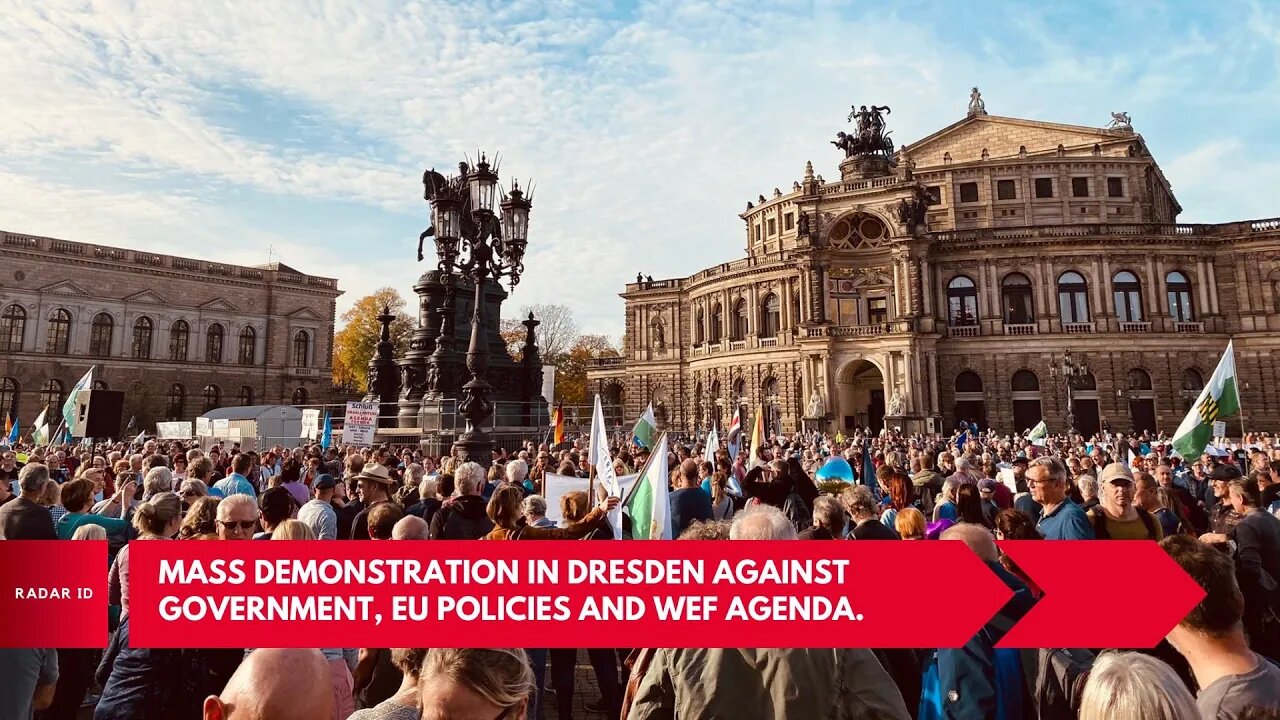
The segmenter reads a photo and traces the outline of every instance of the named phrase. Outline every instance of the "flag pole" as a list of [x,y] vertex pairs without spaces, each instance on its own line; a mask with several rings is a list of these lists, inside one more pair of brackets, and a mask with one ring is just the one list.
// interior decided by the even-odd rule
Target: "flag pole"
[[1232,355],[1232,364],[1235,371],[1235,378],[1233,378],[1233,386],[1237,395],[1237,413],[1241,429],[1241,437],[1240,444],[1243,449],[1245,442],[1245,417],[1243,411],[1243,405],[1241,395],[1241,390],[1239,382],[1239,372],[1235,362],[1234,351],[1234,337],[1229,338],[1229,345]]

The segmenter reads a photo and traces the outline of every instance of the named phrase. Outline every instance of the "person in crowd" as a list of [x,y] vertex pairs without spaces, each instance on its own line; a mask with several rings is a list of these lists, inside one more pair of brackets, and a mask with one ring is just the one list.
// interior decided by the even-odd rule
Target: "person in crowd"
[[896,531],[879,520],[878,506],[870,488],[864,485],[851,485],[842,491],[840,501],[854,522],[854,526],[848,537],[859,540],[895,540],[900,539]]
[[1082,500],[1081,507],[1086,513],[1094,508],[1100,503],[1099,496],[1099,487],[1097,477],[1091,473],[1083,473],[1076,477],[1076,486]]
[[523,523],[522,505],[525,498],[519,486],[505,485],[496,489],[487,506],[487,515],[495,526],[483,539],[495,540],[546,539],[577,539],[591,534],[601,523],[606,522],[605,515],[619,504],[618,498],[612,497],[602,500],[599,505],[579,521],[562,528],[550,527],[537,527]]
[[144,490],[142,498],[143,502],[156,494],[163,492],[173,492],[174,485],[171,471],[165,466],[158,466],[147,470],[144,476],[143,485]]
[[[51,648],[0,648],[0,695],[0,717],[16,720],[28,720],[34,711],[41,711],[49,707],[54,698],[56,685],[59,681],[59,651]],[[8,481],[3,481],[0,485],[8,486]]]
[[942,491],[944,477],[935,471],[935,458],[930,454],[925,453],[918,456],[911,461],[913,473],[911,477],[914,493],[920,500],[919,510],[927,517],[932,516],[936,495]]
[[67,512],[61,503],[61,485],[51,478],[45,481],[44,492],[40,496],[39,504],[49,510],[52,520],[55,525]]
[[199,497],[186,510],[178,535],[179,539],[190,539],[213,540],[218,539],[218,529],[217,516],[219,499],[211,497]]
[[350,540],[371,540],[368,529],[368,516],[371,509],[378,504],[390,502],[390,493],[394,483],[388,468],[380,463],[365,464],[365,466],[356,478],[363,506],[352,522]]
[[185,508],[187,508],[201,497],[205,497],[209,495],[209,488],[203,481],[192,478],[181,481],[178,488],[178,495],[182,500]]
[[[1035,522],[1023,512],[1013,509],[1008,509],[998,512],[993,523],[996,541],[1011,540],[1039,540],[1043,539],[1036,527]],[[1039,597],[1041,593],[1039,589],[1023,571],[1005,553],[1000,552],[999,559],[1001,566],[1020,580],[1027,586],[1035,597]]]
[[679,535],[693,521],[707,521],[713,518],[712,498],[700,488],[698,476],[698,462],[692,459],[685,459],[679,466],[676,478],[678,482],[674,491],[670,495],[670,517],[673,535]]
[[886,489],[885,498],[885,508],[880,517],[881,522],[888,528],[893,528],[897,513],[903,509],[911,506],[914,501],[912,484],[907,476],[891,466],[883,466],[889,468],[883,479],[883,484]]
[[[302,481],[302,465],[291,457],[283,463],[280,473],[268,482],[268,487],[277,486],[285,488],[294,499],[299,507],[309,502],[312,488]],[[312,486],[314,486],[314,478],[312,478]]]
[[[1175,482],[1175,474],[1172,467],[1166,463],[1161,463],[1156,466],[1153,476],[1159,487],[1165,489],[1167,493],[1176,497],[1178,506],[1184,511],[1176,514],[1181,518],[1187,521],[1197,533],[1202,532],[1207,528],[1207,517],[1202,507],[1196,500],[1189,489]],[[1165,507],[1173,510],[1173,504],[1166,502]],[[1166,535],[1173,534],[1166,531]]]
[[1234,529],[1238,583],[1244,599],[1245,630],[1250,639],[1250,646],[1260,653],[1275,659],[1280,659],[1280,620],[1268,623],[1268,618],[1280,618],[1280,519],[1262,510],[1260,493],[1256,481],[1237,479],[1229,484],[1229,502],[1240,518]]
[[[0,540],[51,540],[58,539],[52,515],[49,509],[40,503],[45,493],[45,486],[50,480],[47,466],[37,463],[29,463],[24,466],[18,474],[18,482],[21,494],[0,506]],[[0,482],[0,487],[9,488],[9,482]]]
[[956,502],[956,494],[960,484],[958,480],[948,476],[942,483],[942,490],[934,507],[933,518],[934,522],[942,520],[956,521],[959,517]]
[[[977,487],[979,492],[981,508],[985,526],[992,527],[994,523],[994,517],[1001,508],[996,504],[996,492],[998,488],[1005,488],[1002,484],[991,478],[985,478],[980,480]],[[1009,501],[1009,506],[1013,505],[1011,495]]]
[[728,486],[729,475],[727,469],[714,470],[709,478],[710,494],[712,502],[712,518],[717,521],[731,520],[736,508],[733,496],[729,493]]
[[1215,467],[1209,472],[1210,488],[1212,496],[1212,506],[1209,512],[1209,533],[1201,534],[1201,540],[1225,548],[1241,517],[1229,501],[1230,483],[1242,477],[1238,467],[1228,462]]
[[418,685],[421,720],[459,720],[473,718],[492,718],[496,720],[514,720],[528,715],[531,697],[535,689],[535,681],[523,649],[473,648],[469,649],[432,649],[427,651],[422,663]]
[[[84,524],[97,524],[103,526],[109,535],[122,535],[128,525],[126,520],[88,513],[93,500],[94,485],[91,481],[82,479],[65,482],[61,490],[63,507],[68,511],[57,524],[55,528],[59,539],[70,539],[78,527]],[[136,485],[131,481],[127,481],[117,489],[116,497],[123,503],[123,496],[132,497]]]
[[[406,514],[417,516],[429,524],[442,505],[440,485],[443,477],[438,474],[424,474],[417,486],[417,500],[406,509]],[[448,476],[451,481],[452,476]]]
[[[767,648],[714,649],[693,648],[641,651],[631,669],[637,686],[626,713],[627,720],[670,720],[676,718],[777,718],[862,717],[886,720],[905,720],[911,716],[898,689],[873,652],[866,649],[801,649]],[[731,523],[730,538],[734,540],[796,540],[794,525],[782,511],[765,503],[745,508]]]
[[376,505],[370,509],[368,516],[368,531],[371,540],[392,540],[394,527],[405,515],[401,507],[393,502],[385,502]]
[[486,503],[481,494],[485,479],[483,468],[478,463],[468,462],[458,465],[454,474],[457,494],[444,503],[431,521],[431,539],[478,539],[489,533],[493,528],[493,524],[486,514]]
[[959,522],[974,524],[985,527],[989,527],[981,496],[980,486],[975,483],[965,483],[958,487],[956,493],[956,504]]
[[1083,540],[1094,539],[1095,535],[1087,515],[1080,507],[1067,499],[1067,469],[1060,459],[1052,456],[1037,457],[1029,464],[1026,475],[1031,497],[1040,507],[1039,516],[1031,516],[1037,520],[1037,528],[1043,537],[1052,540]]
[[261,530],[253,535],[253,539],[258,540],[270,539],[271,535],[279,524],[293,517],[296,513],[297,508],[291,493],[281,486],[269,488],[258,497],[259,515]]
[[1236,580],[1235,568],[1230,557],[1207,544],[1184,535],[1175,535],[1161,541],[1161,546],[1180,567],[1205,590],[1205,596],[1167,636],[1168,642],[1188,661],[1199,689],[1195,702],[1202,718],[1236,720],[1250,707],[1280,709],[1280,668],[1250,648],[1243,626],[1244,598]]
[[917,509],[912,507],[903,509],[895,519],[895,530],[902,540],[922,540],[926,538],[927,526],[924,513]]
[[[421,703],[418,686],[422,664],[428,650],[409,648],[394,648],[390,650],[391,663],[401,672],[402,680],[401,685],[394,695],[370,708],[362,709],[349,716],[349,720],[419,720]],[[407,515],[404,520],[415,520],[425,525],[423,519],[414,515]]]
[[1093,664],[1083,691],[1079,716],[1080,720],[1114,720],[1120,718],[1140,718],[1144,720],[1201,720],[1193,697],[1176,673],[1164,662],[1144,654],[1132,652],[1108,652],[1101,655]]
[[333,697],[330,691],[330,676],[323,653],[314,649],[264,649],[255,649],[247,656],[219,694],[207,696],[203,704],[203,720],[318,720],[331,717],[333,712]]
[[555,527],[555,522],[546,517],[547,509],[547,504],[545,499],[540,495],[534,494],[525,498],[522,505],[522,512],[526,525],[533,527]]
[[311,490],[312,498],[303,504],[298,511],[297,519],[309,527],[316,539],[329,540],[338,538],[337,514],[332,505],[337,483],[333,476],[328,474],[320,474],[313,481]]
[[846,524],[846,514],[838,501],[833,496],[823,495],[814,499],[812,518],[813,525],[799,533],[799,539],[810,540],[822,540],[845,539]]
[[219,480],[213,485],[225,498],[235,494],[244,494],[255,498],[257,493],[247,476],[252,462],[247,454],[238,454],[231,459],[230,468],[230,474]]
[[276,525],[274,530],[270,535],[269,539],[274,540],[316,540],[317,538],[310,526],[296,519],[287,519]]
[[225,498],[217,504],[216,523],[218,538],[222,540],[252,540],[259,527],[259,511],[254,496],[238,493]]
[[[1102,491],[1100,504],[1087,514],[1096,538],[1102,540],[1161,540],[1164,536],[1158,520],[1147,511],[1135,505],[1135,480],[1120,463],[1112,463],[1103,470],[1101,480]],[[1145,472],[1140,472],[1148,486],[1154,487],[1154,479]]]
[[407,514],[393,526],[392,535],[392,540],[429,540],[429,526],[422,518],[415,515]]

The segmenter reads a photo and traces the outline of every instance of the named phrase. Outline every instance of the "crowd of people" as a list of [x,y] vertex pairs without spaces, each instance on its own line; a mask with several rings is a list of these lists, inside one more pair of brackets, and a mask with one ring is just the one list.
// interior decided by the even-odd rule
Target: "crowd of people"
[[[674,535],[682,539],[964,541],[1013,592],[1013,599],[963,647],[906,649],[584,649],[601,693],[586,708],[604,718],[1143,718],[1280,718],[1280,437],[1246,435],[1233,449],[1182,459],[1159,436],[1051,437],[1035,441],[966,429],[944,437],[893,432],[773,436],[754,452],[705,449],[701,438],[671,436],[669,503]],[[93,705],[93,718],[293,718],[568,719],[574,710],[577,649],[492,649],[318,648],[314,650],[136,648],[129,641],[129,542],[136,540],[615,540],[606,516],[620,499],[576,491],[551,499],[562,520],[550,521],[543,480],[547,473],[586,476],[592,472],[588,442],[583,437],[553,448],[529,442],[518,448],[495,450],[486,465],[431,456],[416,448],[276,447],[262,452],[173,441],[0,448],[0,538],[15,540],[107,539],[111,640],[107,648],[0,650],[0,717],[71,719]],[[1157,541],[1207,594],[1157,648],[1053,648],[1023,652],[995,647],[1005,632],[1034,605],[1041,591],[996,545],[1006,539]],[[616,474],[633,474],[650,462],[649,450],[628,442],[610,449]],[[1122,623],[1135,607],[1081,608],[1067,623]],[[938,594],[940,622],[964,591],[933,586],[924,567],[918,591]],[[1103,583],[1124,567],[1081,567],[1081,581]]]

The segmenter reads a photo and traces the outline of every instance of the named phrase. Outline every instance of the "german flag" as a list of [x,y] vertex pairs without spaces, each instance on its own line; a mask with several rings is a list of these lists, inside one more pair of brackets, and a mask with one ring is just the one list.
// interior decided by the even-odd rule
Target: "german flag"
[[551,433],[552,445],[558,445],[564,442],[564,414],[561,400],[556,406],[551,415]]

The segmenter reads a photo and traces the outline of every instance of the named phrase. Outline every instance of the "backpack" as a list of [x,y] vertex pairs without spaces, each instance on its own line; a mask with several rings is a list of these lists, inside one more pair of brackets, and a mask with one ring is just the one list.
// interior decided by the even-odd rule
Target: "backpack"
[[[1106,516],[1099,507],[1089,517],[1094,530],[1096,540],[1111,540],[1107,527]],[[1143,509],[1135,507],[1138,515],[1142,521],[1147,533],[1147,539],[1152,540],[1156,539],[1156,525],[1157,521],[1150,513]]]
[[788,496],[783,506],[782,511],[796,528],[798,533],[812,526],[812,511],[801,496],[797,492],[792,492]]
[[486,515],[475,519],[467,519],[462,517],[451,508],[444,508],[441,512],[448,510],[449,514],[442,524],[441,529],[442,539],[455,540],[473,540],[482,538],[493,529],[493,523]]

